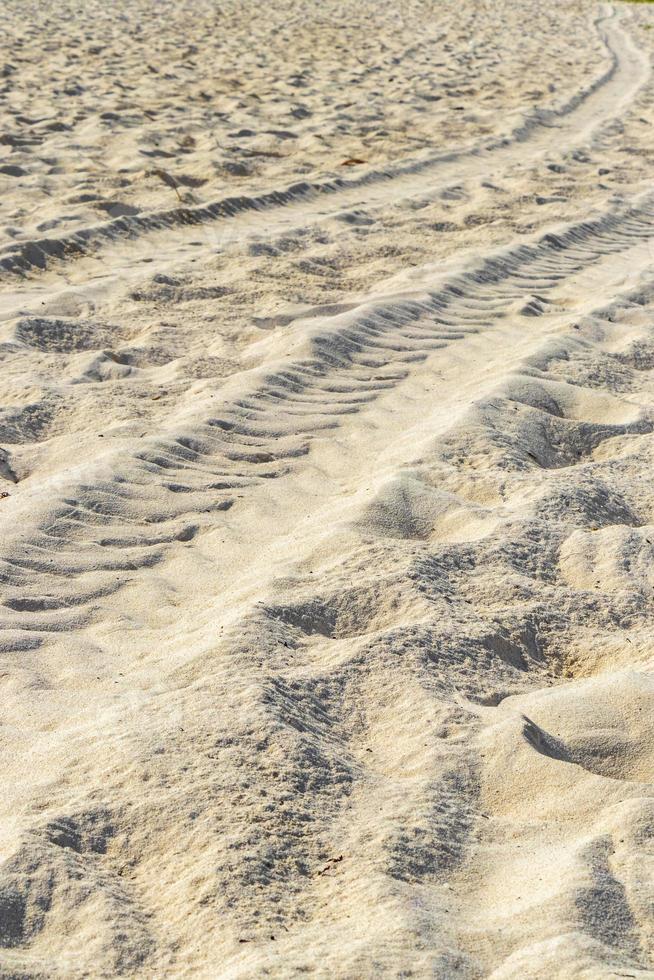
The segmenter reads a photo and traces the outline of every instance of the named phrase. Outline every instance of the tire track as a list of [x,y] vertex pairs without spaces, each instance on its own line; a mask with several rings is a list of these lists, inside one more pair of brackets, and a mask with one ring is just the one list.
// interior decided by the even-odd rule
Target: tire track
[[[475,256],[410,269],[360,299],[257,312],[270,333],[234,361],[258,366],[202,382],[189,370],[177,386],[171,360],[190,335],[201,353],[206,319],[185,307],[181,345],[176,321],[150,326],[150,307],[221,298],[229,284],[198,287],[161,274],[186,259],[196,229],[228,228],[244,239],[332,216],[336,207],[378,207],[566,150],[603,134],[614,164],[623,148],[619,120],[651,72],[618,13],[607,10],[596,23],[610,62],[601,77],[561,107],[536,113],[505,140],[411,161],[357,180],[295,185],[282,192],[118,220],[65,239],[31,243],[6,256],[5,350],[19,350],[49,397],[2,413],[0,436],[21,449],[0,452],[5,530],[0,548],[0,680],[5,698],[1,732],[11,797],[0,840],[0,974],[19,977],[108,975],[335,976],[529,977],[652,973],[651,633],[653,612],[654,287],[651,280],[654,194],[635,195],[628,167],[624,195],[589,216],[525,237]],[[39,441],[57,431],[57,386],[47,387],[59,366],[74,383],[128,377],[111,392],[112,424],[78,461]],[[51,316],[43,299],[143,280],[139,262],[154,258],[152,283],[110,322],[82,319],[83,302]],[[153,413],[137,403],[162,394],[128,374],[140,364],[154,365],[172,396]],[[513,172],[510,193],[515,217],[519,180]]]
[[[55,482],[49,504],[35,508],[34,497],[43,495],[42,484],[33,493],[17,484],[11,498],[5,502],[7,521],[26,522],[30,530],[7,535],[1,573],[6,591],[2,626],[5,650],[30,648],[53,632],[67,631],[85,625],[96,601],[118,590],[127,573],[151,568],[165,559],[169,545],[191,540],[203,524],[215,522],[215,513],[228,512],[247,492],[293,472],[320,432],[332,431],[404,380],[436,350],[495,325],[510,313],[537,319],[548,307],[547,295],[568,278],[610,257],[648,242],[654,234],[652,199],[646,196],[638,206],[617,210],[538,238],[533,244],[507,248],[433,287],[369,302],[332,317],[298,323],[285,342],[288,351],[274,363],[230,379],[208,417],[191,407],[177,412],[174,430],[140,440],[137,448],[104,458],[93,475],[86,470],[79,481],[72,472]],[[59,599],[51,598],[49,586],[65,581]],[[182,530],[167,531],[169,523],[182,519]],[[51,556],[57,554],[56,570]]]
[[[297,223],[299,212],[302,221],[316,222],[324,218],[323,198],[330,203],[330,212],[349,207],[374,207],[402,197],[432,193],[462,179],[485,177],[492,166],[495,171],[517,164],[528,152],[530,159],[552,150],[552,130],[556,130],[558,151],[582,144],[593,129],[607,127],[650,76],[649,63],[640,49],[635,46],[612,10],[597,20],[596,27],[606,47],[610,65],[600,77],[561,107],[535,111],[510,136],[470,148],[406,162],[388,170],[370,172],[354,179],[336,178],[321,182],[299,182],[288,187],[253,197],[239,196],[198,207],[189,207],[143,215],[124,216],[59,238],[48,238],[12,245],[0,258],[0,271],[8,278],[46,270],[54,259],[58,262],[78,259],[113,243],[148,238],[136,248],[149,255],[163,252],[171,266],[180,263],[188,249],[189,240],[197,226],[211,226],[229,220],[228,240],[260,234],[260,221],[253,227],[247,215],[265,213],[268,234]],[[110,265],[119,265],[108,274],[106,258],[103,264],[104,276],[120,274],[121,282],[141,272],[133,267],[139,262],[135,248],[130,246],[128,262],[121,259],[121,250],[108,254]],[[18,302],[23,308],[30,292],[20,290]],[[240,232],[233,223],[241,217],[245,219]],[[171,252],[171,237],[176,241]]]
[[[646,652],[653,607],[635,588],[601,592],[562,576],[560,559],[573,536],[626,524],[645,536],[654,511],[648,476],[654,414],[649,387],[652,287],[646,280],[617,298],[609,282],[610,305],[582,318],[574,332],[568,314],[557,317],[569,328],[544,344],[538,332],[517,371],[436,439],[425,431],[422,458],[359,506],[348,549],[316,547],[251,602],[221,638],[208,628],[203,651],[170,676],[156,696],[106,717],[107,753],[150,774],[145,800],[125,806],[120,782],[88,790],[69,807],[35,820],[18,853],[2,869],[3,895],[19,895],[33,941],[48,918],[34,913],[47,890],[104,896],[107,919],[121,922],[112,970],[147,971],[152,949],[165,969],[183,971],[188,964],[174,957],[176,930],[165,914],[181,872],[157,869],[160,886],[154,900],[146,882],[160,861],[157,838],[164,834],[174,854],[193,853],[182,874],[189,887],[209,859],[215,872],[206,875],[190,920],[216,941],[225,975],[300,972],[310,947],[328,970],[365,975],[402,966],[438,975],[484,976],[507,960],[506,976],[523,974],[548,927],[580,934],[569,944],[571,968],[601,970],[605,955],[591,911],[600,895],[605,916],[619,925],[608,937],[614,968],[647,968],[648,905],[619,838],[637,841],[651,806],[642,789],[598,773],[594,792],[604,795],[592,833],[546,843],[569,851],[571,875],[557,884],[564,899],[545,903],[537,920],[517,897],[505,907],[492,890],[500,868],[519,887],[534,876],[534,848],[525,867],[514,844],[507,847],[506,814],[495,787],[514,774],[516,750],[580,773],[602,765],[592,747],[558,740],[534,722],[516,724],[520,709],[542,716],[541,694],[562,692],[573,643],[583,647],[586,630],[598,654],[627,628]],[[634,398],[616,399],[602,391],[602,372],[620,368]],[[456,510],[479,515],[478,535],[459,540],[450,516]],[[531,834],[535,811],[528,798],[510,826]],[[490,280],[480,274],[462,300],[468,310]],[[500,281],[514,300],[522,295],[508,272]],[[359,915],[350,918],[343,895],[354,896]],[[488,738],[504,739],[499,753],[485,750]],[[459,914],[475,927],[469,936],[456,925]],[[580,235],[575,232],[575,268],[581,268]],[[220,782],[224,774],[238,773],[237,785]],[[143,964],[131,952],[133,944],[146,951]],[[193,766],[180,770],[178,758],[192,758]]]

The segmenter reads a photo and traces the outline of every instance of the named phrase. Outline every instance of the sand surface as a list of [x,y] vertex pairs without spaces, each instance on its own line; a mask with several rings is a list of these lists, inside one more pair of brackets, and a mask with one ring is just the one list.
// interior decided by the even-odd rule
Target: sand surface
[[654,36],[654,6],[553,0],[410,0],[406,2],[142,0],[3,0],[0,42],[0,573],[0,978],[172,977],[489,978],[497,979],[654,977]]

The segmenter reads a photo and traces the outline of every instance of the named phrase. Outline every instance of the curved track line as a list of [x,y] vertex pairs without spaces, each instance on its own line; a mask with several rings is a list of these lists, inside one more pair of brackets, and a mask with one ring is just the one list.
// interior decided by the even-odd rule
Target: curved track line
[[[176,412],[174,427],[103,457],[92,473],[67,471],[53,481],[51,498],[35,512],[34,500],[45,500],[42,481],[33,495],[28,485],[19,485],[5,505],[5,516],[21,529],[12,541],[7,534],[0,574],[6,590],[1,624],[5,649],[30,648],[52,633],[85,625],[99,599],[121,588],[125,573],[158,564],[176,540],[189,540],[201,524],[216,518],[202,516],[230,509],[248,489],[264,485],[268,495],[276,478],[295,470],[321,432],[338,428],[415,371],[435,350],[497,325],[508,314],[522,313],[534,324],[547,309],[547,294],[559,292],[564,281],[597,267],[594,289],[605,284],[604,264],[624,252],[641,263],[650,261],[650,243],[654,235],[654,200],[648,197],[632,208],[609,212],[595,220],[575,224],[516,247],[503,249],[465,271],[415,291],[378,298],[347,313],[297,323],[286,338],[287,349],[261,368],[236,375],[225,385],[209,416],[191,405]],[[58,602],[48,599],[49,584],[63,575],[67,581]],[[168,521],[186,519],[182,531],[168,529]],[[49,556],[55,549],[60,559],[55,573]],[[541,298],[534,304],[534,289]]]
[[[257,975],[277,960],[287,975],[309,946],[341,967],[353,946],[363,958],[345,972],[362,974],[361,962],[374,962],[377,973],[387,963],[389,922],[395,930],[395,948],[414,950],[416,905],[419,897],[427,951],[442,947],[444,928],[457,928],[454,901],[472,908],[473,935],[455,936],[458,948],[480,954],[496,923],[483,920],[506,907],[486,900],[489,879],[482,872],[507,869],[493,860],[498,844],[477,831],[483,818],[496,830],[506,815],[481,800],[479,773],[483,756],[472,744],[477,726],[474,711],[457,709],[459,691],[480,695],[478,676],[465,672],[471,651],[496,690],[518,691],[535,676],[547,684],[540,659],[527,676],[511,663],[512,649],[529,658],[526,640],[532,607],[525,610],[522,591],[516,601],[512,574],[484,617],[463,608],[486,566],[501,561],[508,570],[530,580],[530,599],[539,604],[544,590],[556,599],[580,599],[588,618],[597,617],[593,594],[570,593],[540,578],[533,562],[525,568],[523,552],[535,527],[541,549],[552,544],[533,501],[528,514],[520,507],[494,543],[461,542],[448,549],[414,548],[415,540],[395,540],[394,563],[355,578],[371,555],[356,540],[347,555],[347,574],[331,569],[319,547],[335,523],[312,514],[313,539],[303,538],[297,577],[270,596],[267,576],[255,591],[267,601],[246,602],[229,637],[217,638],[211,600],[199,628],[187,604],[166,644],[166,682],[129,704],[111,705],[101,717],[105,752],[134,755],[129,764],[152,768],[152,745],[195,746],[195,766],[173,769],[173,778],[152,780],[138,807],[125,808],[112,773],[102,787],[102,811],[97,803],[98,782],[85,783],[70,811],[60,806],[28,817],[30,832],[1,871],[10,880],[33,862],[68,881],[60,855],[75,847],[74,874],[92,882],[97,852],[81,846],[88,825],[101,843],[118,826],[123,833],[159,825],[156,804],[163,799],[163,821],[180,819],[168,800],[190,799],[195,813],[201,787],[216,774],[216,759],[237,758],[245,775],[264,753],[273,752],[273,765],[257,769],[257,789],[265,787],[269,803],[252,836],[253,796],[241,791],[219,795],[230,824],[227,924],[245,908],[266,912],[265,898],[283,881],[272,904],[290,928],[275,941],[274,953],[255,941],[244,952],[233,938],[223,973],[230,976]],[[549,249],[508,249],[472,272],[453,294],[460,313],[483,309],[483,296],[519,297],[529,276],[553,275],[552,295],[559,290],[562,272],[572,279],[583,311],[598,301],[595,288],[615,302],[619,275],[609,267],[622,252],[631,267],[645,260],[637,215],[621,215],[621,222],[572,229],[548,239]],[[492,448],[498,429],[520,444],[516,412],[536,412],[548,425],[553,453],[565,426],[578,431],[585,423],[563,416],[543,398],[529,407],[517,389],[497,391],[498,375],[517,367],[528,373],[553,320],[534,318],[519,332],[507,317],[479,345],[481,356],[464,381],[469,406],[484,407],[482,449]],[[437,441],[439,453],[456,451],[456,379],[442,385],[450,415],[423,393],[410,416],[404,464]],[[358,889],[363,904],[374,902],[376,927],[352,943],[353,924],[344,918],[343,889]],[[200,649],[201,682],[191,669],[171,675],[174,645]],[[451,461],[464,489],[471,476],[464,451]],[[457,871],[473,854],[476,881],[457,881]],[[395,748],[409,740],[415,765],[398,764]],[[286,888],[285,869],[302,860],[301,882]],[[378,457],[358,453],[363,472],[377,474]],[[63,743],[71,734],[63,729],[47,734],[48,751]],[[147,737],[147,761],[133,750],[130,736]],[[115,887],[119,876],[110,864],[97,889]],[[338,847],[338,865],[319,853],[316,843]],[[512,884],[520,884],[530,876],[519,866],[509,868]],[[533,384],[547,396],[558,381],[540,377]],[[545,482],[532,458],[528,472],[534,485]],[[492,859],[479,869],[480,837]],[[559,627],[557,608],[537,620]],[[258,937],[263,925],[246,919],[249,936]],[[456,739],[443,754],[446,722]],[[535,813],[526,801],[527,830],[533,832]],[[433,414],[421,428],[418,413],[428,405]],[[394,334],[406,337],[410,321],[401,321]],[[397,474],[398,456],[380,477]],[[584,463],[571,467],[583,481]],[[552,317],[569,325],[570,312]],[[414,972],[423,972],[419,949]],[[339,927],[324,931],[325,918]],[[223,855],[214,840],[210,854]],[[385,430],[380,443],[393,441]]]
[[[134,265],[139,256],[157,252],[157,267],[181,262],[199,226],[219,228],[229,222],[226,241],[272,234],[297,225],[299,211],[303,222],[317,222],[325,217],[325,204],[329,205],[329,214],[347,207],[373,208],[398,199],[433,193],[455,181],[486,176],[492,166],[494,171],[555,150],[561,152],[586,140],[593,130],[613,120],[643,85],[650,72],[649,63],[620,24],[614,9],[596,23],[610,57],[610,66],[591,86],[557,109],[537,110],[509,137],[404,163],[389,171],[374,171],[354,179],[336,178],[319,183],[302,182],[254,197],[231,197],[207,205],[115,219],[57,239],[42,239],[17,244],[0,256],[0,274],[12,278],[48,268],[53,260],[77,260],[102,248],[110,249],[101,266],[101,277],[119,276],[122,280],[142,274]],[[251,217],[266,211],[266,234],[261,235],[260,222],[253,226]],[[141,239],[137,245],[129,245],[129,258],[111,247]],[[26,297],[22,290],[14,299],[24,309]]]

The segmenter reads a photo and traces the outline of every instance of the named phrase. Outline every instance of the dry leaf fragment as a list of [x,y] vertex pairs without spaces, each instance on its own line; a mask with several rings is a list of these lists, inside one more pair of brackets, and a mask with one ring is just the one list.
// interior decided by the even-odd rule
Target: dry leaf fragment
[[175,191],[180,201],[182,200],[178,187],[178,183],[175,177],[169,173],[159,168],[148,171],[151,175],[159,177],[160,180]]
[[325,867],[317,875],[321,876],[328,872],[335,865],[343,861],[344,857],[345,856],[341,855],[337,857],[329,860]]

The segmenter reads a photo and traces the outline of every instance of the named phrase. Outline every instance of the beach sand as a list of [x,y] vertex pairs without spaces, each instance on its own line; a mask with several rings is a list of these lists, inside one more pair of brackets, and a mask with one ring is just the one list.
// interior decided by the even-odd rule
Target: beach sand
[[654,483],[654,8],[640,4],[520,0],[409,2],[120,0],[116,3],[4,0],[0,65],[0,570],[0,767],[0,977],[5,978],[161,977],[486,978],[654,977]]

